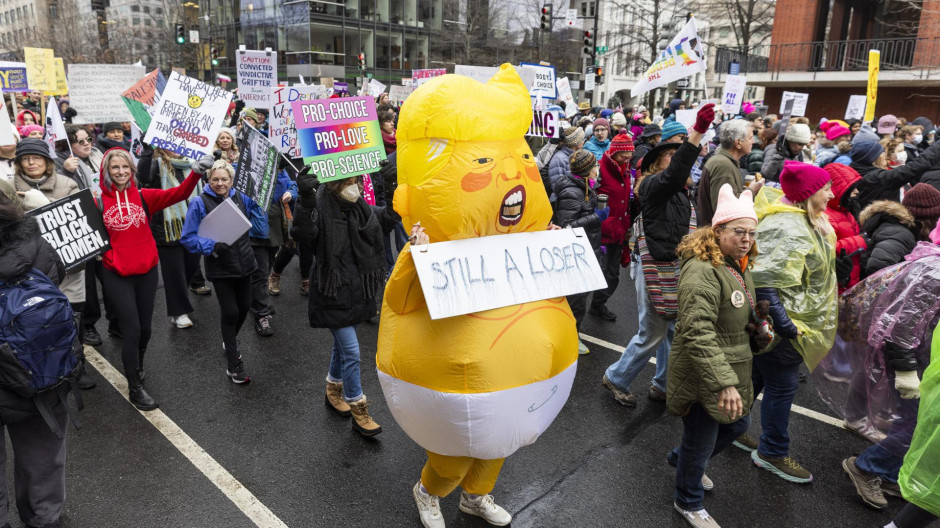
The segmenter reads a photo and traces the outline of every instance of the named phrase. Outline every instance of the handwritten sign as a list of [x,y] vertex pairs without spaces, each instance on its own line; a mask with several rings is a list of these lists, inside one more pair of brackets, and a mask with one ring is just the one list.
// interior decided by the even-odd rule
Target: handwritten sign
[[432,319],[438,319],[606,288],[607,284],[591,246],[582,228],[500,235],[451,241],[412,247],[411,254],[414,260],[421,285]]
[[861,120],[864,118],[867,101],[867,95],[850,95],[845,115],[845,119],[854,119]]
[[121,93],[146,75],[146,70],[143,66],[108,64],[71,64],[69,68],[68,80],[70,88],[70,105],[78,109],[78,114],[72,121],[77,124],[103,123],[111,121],[124,122],[132,120],[132,116],[121,98]]
[[308,101],[295,101],[291,103],[297,130],[297,144],[306,162],[313,164],[313,171],[321,182],[351,177],[378,171],[380,162],[386,158],[376,111],[374,99],[365,97],[327,99]]
[[36,218],[42,236],[55,250],[65,265],[66,270],[70,270],[110,249],[110,242],[100,213],[88,188],[77,193],[25,213]]
[[64,62],[62,58],[54,58],[54,66],[56,81],[56,86],[54,90],[44,92],[45,95],[59,96],[66,95],[69,93],[66,75],[64,66]]
[[30,90],[53,91],[56,87],[54,56],[53,49],[24,47],[24,51],[27,77]]
[[21,63],[0,61],[0,89],[4,92],[21,92],[28,91],[28,84],[27,80],[26,67],[25,63]]
[[246,123],[243,125],[247,131],[245,135],[245,140],[240,143],[240,152],[234,182],[235,189],[249,196],[265,209],[270,202],[276,176],[278,149],[273,146],[264,135]]
[[560,137],[560,128],[559,123],[560,117],[557,111],[540,110],[533,110],[533,121],[526,135],[550,138],[556,138]]
[[735,115],[741,112],[746,84],[746,76],[736,75],[729,75],[725,83],[721,103],[721,107],[725,114],[730,115]]
[[809,94],[796,92],[784,91],[782,96],[780,114],[784,113],[784,109],[788,100],[794,100],[791,116],[805,116],[805,113],[809,97]]
[[274,92],[277,82],[277,57],[275,53],[263,51],[239,50],[237,54],[236,66],[239,98],[244,101],[247,107],[270,109],[274,103]]
[[565,103],[565,115],[569,118],[574,116],[577,112],[577,104],[573,96],[568,78],[566,76],[558,79],[556,84],[559,96],[557,99]]
[[269,139],[279,151],[292,158],[302,156],[297,148],[297,133],[291,105],[292,101],[303,101],[317,99],[326,97],[326,87],[317,85],[302,85],[289,87],[281,86],[275,89],[274,95],[275,103],[272,108],[269,118]]
[[556,74],[554,66],[547,66],[539,64],[525,63],[519,64],[523,70],[533,71],[535,75],[534,81],[530,87],[530,94],[535,95],[540,95],[552,99],[557,99],[558,95],[556,83]]
[[403,103],[412,92],[411,86],[409,87],[398,85],[391,85],[389,89],[389,98],[390,102],[400,105]]
[[215,139],[222,127],[224,118],[233,95],[220,87],[210,85],[173,71],[154,113],[152,121],[145,137],[145,142],[156,148],[162,148],[190,158],[198,158],[212,151]]
[[438,68],[436,69],[421,69],[413,70],[412,81],[414,87],[416,88],[435,77],[447,74],[446,69],[442,68]]

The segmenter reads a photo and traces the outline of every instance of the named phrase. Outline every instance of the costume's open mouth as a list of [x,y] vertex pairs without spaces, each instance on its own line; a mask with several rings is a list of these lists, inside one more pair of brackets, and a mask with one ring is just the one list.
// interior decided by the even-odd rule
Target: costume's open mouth
[[505,196],[500,210],[499,223],[502,226],[510,226],[518,224],[521,220],[524,209],[526,194],[525,188],[521,185],[519,185],[510,190]]

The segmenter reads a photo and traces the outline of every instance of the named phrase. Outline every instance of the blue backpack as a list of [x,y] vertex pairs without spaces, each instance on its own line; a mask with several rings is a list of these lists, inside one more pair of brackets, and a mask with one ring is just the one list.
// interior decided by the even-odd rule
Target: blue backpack
[[[69,387],[79,380],[84,353],[78,334],[76,317],[67,298],[47,276],[38,270],[33,269],[25,274],[0,283],[0,387],[36,402],[38,410],[57,434],[64,435],[52,417],[45,399],[39,397],[54,390],[68,410],[65,398]],[[79,410],[82,405],[75,390]]]

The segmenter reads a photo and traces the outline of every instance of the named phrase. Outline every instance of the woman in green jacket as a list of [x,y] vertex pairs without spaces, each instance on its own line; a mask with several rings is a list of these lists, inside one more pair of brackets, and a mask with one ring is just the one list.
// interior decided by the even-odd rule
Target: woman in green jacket
[[693,527],[718,528],[717,524],[703,508],[704,491],[712,488],[712,482],[704,475],[709,458],[722,451],[747,429],[750,422],[749,409],[753,398],[751,333],[755,334],[768,345],[772,336],[771,327],[757,317],[755,290],[749,270],[756,255],[755,235],[758,222],[751,193],[746,189],[738,199],[729,184],[724,184],[720,189],[712,225],[701,228],[685,237],[676,250],[682,262],[678,290],[679,310],[675,338],[669,362],[667,388],[667,408],[670,413],[682,417],[684,427],[681,444],[667,456],[668,463],[677,467],[674,509]]

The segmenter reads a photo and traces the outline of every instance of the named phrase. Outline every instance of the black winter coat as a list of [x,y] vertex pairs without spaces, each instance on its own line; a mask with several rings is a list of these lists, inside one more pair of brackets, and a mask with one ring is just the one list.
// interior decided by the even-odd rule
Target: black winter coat
[[601,243],[601,221],[595,213],[597,206],[597,195],[593,189],[587,189],[589,199],[585,200],[585,180],[578,178],[573,175],[569,175],[556,182],[554,190],[557,199],[555,209],[555,225],[560,227],[583,228],[594,250],[599,250]]
[[[222,249],[217,246],[212,255],[204,258],[205,270],[205,275],[208,280],[248,277],[258,266],[249,239],[248,230],[240,238],[227,248]],[[226,198],[204,192],[200,197],[203,202],[207,215]],[[250,218],[249,211],[245,210],[243,194],[236,190],[231,198],[246,217]]]
[[871,239],[868,249],[867,261],[863,263],[862,277],[866,277],[880,270],[903,261],[904,257],[912,251],[917,243],[913,230],[915,224],[913,216],[904,206],[897,202],[888,200],[881,200],[873,203],[862,211],[859,218],[862,229]]
[[904,165],[891,169],[883,169],[853,161],[851,165],[862,177],[862,181],[858,184],[859,194],[858,199],[860,206],[864,208],[878,200],[891,200],[897,202],[901,200],[899,190],[906,184],[914,184],[930,169],[940,165],[940,142],[935,142],[916,159],[910,160]]
[[686,185],[701,148],[685,140],[674,154],[669,165],[662,173],[645,176],[638,186],[637,191],[648,248],[651,255],[657,261],[669,262],[678,260],[676,249],[683,237],[689,233],[692,206]]

